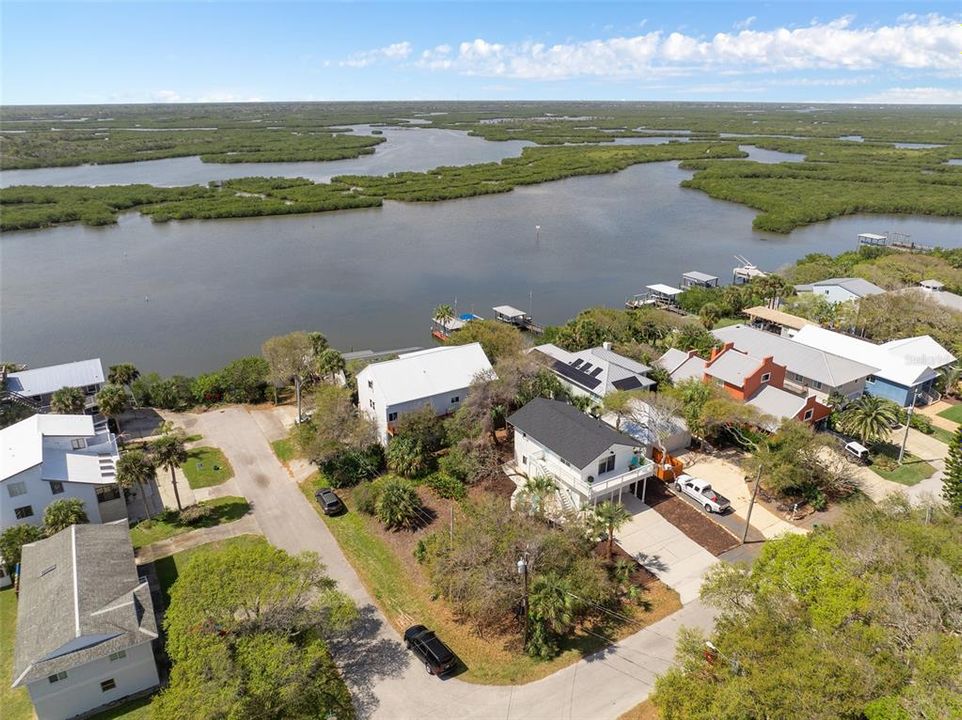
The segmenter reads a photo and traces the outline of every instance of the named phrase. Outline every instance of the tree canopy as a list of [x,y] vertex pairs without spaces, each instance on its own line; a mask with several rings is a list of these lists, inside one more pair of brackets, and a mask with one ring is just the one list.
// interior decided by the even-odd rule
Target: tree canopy
[[473,320],[468,323],[460,330],[452,335],[448,343],[454,345],[462,345],[476,342],[480,343],[488,359],[493,363],[498,359],[518,355],[522,348],[522,340],[520,331],[508,324],[495,320]]

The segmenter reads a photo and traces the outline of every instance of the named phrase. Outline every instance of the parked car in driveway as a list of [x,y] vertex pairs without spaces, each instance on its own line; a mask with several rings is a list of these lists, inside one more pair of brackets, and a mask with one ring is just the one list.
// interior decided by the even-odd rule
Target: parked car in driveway
[[424,663],[426,671],[430,674],[440,676],[452,670],[457,664],[457,658],[447,645],[438,638],[434,632],[421,625],[416,625],[407,629],[404,634],[405,646]]
[[315,497],[323,511],[327,515],[334,515],[346,510],[341,500],[331,488],[321,488],[315,492]]
[[862,464],[867,465],[871,464],[871,458],[869,450],[859,442],[853,441],[845,444],[844,449],[845,453],[852,459]]
[[715,491],[707,481],[685,474],[681,474],[676,478],[675,489],[689,496],[701,505],[709,513],[723,513],[731,507],[729,500]]

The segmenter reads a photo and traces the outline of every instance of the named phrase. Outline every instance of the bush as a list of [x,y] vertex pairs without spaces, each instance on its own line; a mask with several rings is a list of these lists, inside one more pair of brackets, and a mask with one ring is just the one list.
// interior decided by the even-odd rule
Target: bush
[[376,483],[372,482],[362,482],[353,489],[352,496],[356,509],[361,512],[370,515],[374,515],[376,511],[376,507],[379,493],[379,489]]
[[932,434],[934,430],[931,420],[926,416],[920,413],[913,413],[910,422],[910,427],[911,427],[925,434]]
[[211,517],[213,513],[209,506],[202,504],[196,504],[183,509],[179,514],[178,523],[182,525],[195,525]]
[[393,473],[409,478],[417,478],[423,476],[432,470],[435,463],[433,455],[423,444],[419,439],[413,436],[404,435],[396,437],[390,442],[386,453],[387,467]]
[[469,454],[459,447],[455,446],[450,449],[447,453],[438,460],[438,464],[440,472],[449,477],[465,482],[472,476],[476,463],[474,459]]
[[379,520],[387,527],[392,529],[411,528],[417,525],[421,518],[422,504],[413,484],[406,480],[399,478],[387,478],[381,485],[375,506],[375,513]]
[[427,483],[435,492],[439,497],[449,499],[463,499],[467,494],[467,489],[463,482],[457,478],[441,473],[436,473],[428,478]]
[[330,481],[332,487],[337,488],[353,486],[362,481],[372,479],[382,472],[385,464],[384,451],[380,444],[375,443],[362,450],[346,449],[321,464],[321,470]]

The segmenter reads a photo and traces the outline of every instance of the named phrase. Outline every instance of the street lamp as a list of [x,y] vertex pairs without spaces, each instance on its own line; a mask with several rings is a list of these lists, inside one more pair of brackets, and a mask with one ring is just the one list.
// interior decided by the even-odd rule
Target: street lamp
[[523,578],[524,595],[523,600],[524,623],[523,646],[526,649],[529,635],[529,619],[528,596],[528,568],[527,555],[523,554],[517,561],[517,568],[518,572]]
[[911,405],[906,409],[907,413],[906,418],[905,430],[900,448],[898,459],[898,464],[901,465],[904,457],[907,441],[910,424],[919,393],[917,387],[914,391]]

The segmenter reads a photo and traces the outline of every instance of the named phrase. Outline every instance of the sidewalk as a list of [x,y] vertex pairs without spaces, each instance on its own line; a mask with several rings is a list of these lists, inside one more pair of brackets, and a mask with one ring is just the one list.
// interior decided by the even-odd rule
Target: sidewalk
[[245,534],[263,534],[254,515],[250,513],[240,519],[232,522],[208,528],[201,528],[164,540],[159,541],[135,550],[135,558],[138,564],[152,562],[160,558],[169,556],[181,551],[220,540]]
[[931,421],[933,425],[954,433],[960,425],[946,418],[940,416],[937,414],[953,406],[944,400],[941,400],[935,403],[917,408],[916,412],[925,415]]

